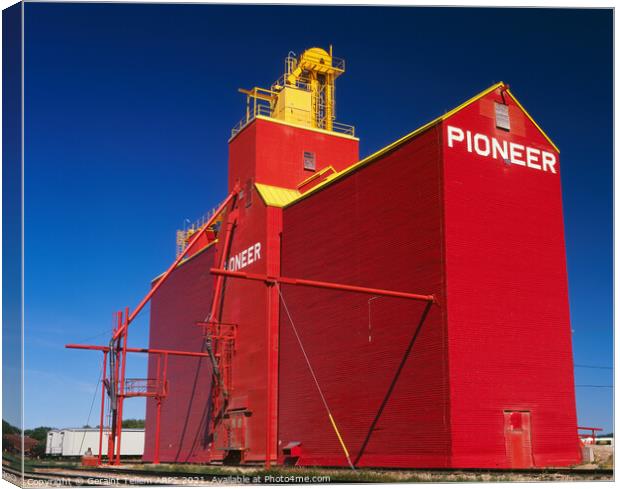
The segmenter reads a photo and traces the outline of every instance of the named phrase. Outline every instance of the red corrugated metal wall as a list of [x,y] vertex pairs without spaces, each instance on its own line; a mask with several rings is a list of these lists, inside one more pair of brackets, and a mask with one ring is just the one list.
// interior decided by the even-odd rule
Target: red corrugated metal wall
[[[296,184],[314,173],[303,169],[303,151],[315,152],[318,170],[332,164],[337,170],[357,161],[358,140],[256,119],[232,140],[229,146],[229,190],[239,180],[243,190],[235,212],[238,216],[232,237],[229,256],[234,257],[260,246],[260,258],[255,252],[253,262],[245,262],[244,271],[279,275],[280,253],[281,209],[266,206],[253,187],[255,182],[294,188]],[[223,421],[227,425],[235,425],[234,445],[243,450],[245,461],[263,461],[265,457],[267,418],[271,416],[272,425],[271,448],[272,458],[277,456],[277,354],[279,305],[276,290],[269,292],[264,284],[238,280],[224,280],[221,322],[237,324],[229,409],[248,412],[244,415]],[[198,375],[196,361],[171,358],[169,367],[170,395],[163,405],[162,416],[161,461],[205,461],[222,459],[226,453],[219,449],[229,445],[221,423],[211,447],[206,435],[207,424],[204,418],[210,392],[210,368],[207,361],[202,361]],[[154,298],[151,313],[151,346],[201,351],[203,331],[193,324],[205,319],[211,308],[214,280],[208,269],[220,263],[214,247],[186,263],[175,272]],[[155,402],[147,402],[147,445],[146,460],[152,460],[154,444]],[[270,365],[272,373],[272,413],[268,416],[267,395],[268,390],[267,379],[269,337],[273,354]],[[155,365],[152,361],[148,371],[154,376]],[[240,430],[237,425],[240,418],[244,423]],[[270,308],[267,299],[270,292],[272,296]],[[226,229],[227,215],[221,229]],[[204,246],[205,239],[194,248]]]
[[[236,342],[232,373],[231,403],[233,408],[247,410],[250,415],[245,418],[245,461],[264,460],[265,455],[267,404],[266,398],[267,386],[267,289],[263,283],[236,279],[226,279],[224,287],[221,322],[236,324],[238,333]],[[231,258],[256,245],[260,244],[260,257],[240,270],[257,273],[266,273],[267,263],[271,261],[271,249],[273,245],[267,238],[267,216],[269,211],[253,189],[252,205],[246,208],[245,199],[239,202],[239,218],[232,239],[230,253]],[[216,453],[214,458],[222,458],[223,453]]]
[[249,125],[234,138],[229,144],[228,181],[228,192],[232,191],[237,180],[239,179],[242,186],[246,184],[246,179],[255,177],[256,157],[256,134],[257,120]]
[[[362,466],[444,466],[448,464],[450,444],[445,324],[441,308],[433,305],[407,356],[407,348],[415,334],[425,307],[423,303],[283,285],[283,295],[343,437],[356,464]],[[442,293],[441,198],[439,132],[434,128],[363,169],[283,211],[282,275],[423,293]],[[283,445],[296,440],[302,443],[302,464],[347,465],[287,318],[281,307],[280,329],[279,441]]]
[[[211,389],[211,368],[209,360],[170,356],[168,365],[169,395],[163,400],[161,414],[160,458],[162,462],[194,462],[207,461],[209,441],[207,431],[210,402],[209,397]],[[195,325],[196,321],[204,320],[209,311],[213,290],[213,277],[208,271],[213,265],[215,250],[214,245],[186,262],[174,271],[152,299],[151,307],[149,347],[201,352],[203,341],[202,329]],[[144,460],[152,462],[155,448],[155,400],[147,398]],[[157,357],[150,356],[148,368],[149,378],[155,378]]]
[[271,185],[295,188],[302,181],[315,173],[304,169],[303,164],[303,151],[315,153],[316,157],[317,170],[331,165],[338,171],[347,167],[358,160],[358,141],[340,136],[327,134],[312,130],[294,127],[269,121],[257,120],[257,146],[256,150],[257,166],[256,181],[267,183]]
[[[534,464],[538,466],[567,465],[579,461],[577,438],[560,175],[521,165],[468,152],[465,142],[445,147],[445,213],[447,293],[453,465],[459,467],[505,467],[510,465],[504,432],[504,411],[529,411],[531,415],[531,440]],[[443,122],[445,138],[448,125],[557,154],[550,144],[507,94],[511,126],[510,132],[495,128],[494,102],[503,100],[497,90]]]
[[[317,169],[332,164],[338,170],[356,161],[358,142],[257,119],[230,142],[230,186],[238,179],[244,187],[229,255],[236,256],[259,243],[262,255],[242,270],[288,276],[437,295],[439,301],[421,324],[425,303],[283,285],[282,294],[355,465],[406,467],[506,467],[512,464],[567,465],[578,460],[570,330],[559,174],[471,153],[467,140],[451,147],[445,145],[448,124],[559,155],[505,92],[510,110],[510,132],[495,129],[494,106],[502,97],[497,90],[358,170],[285,209],[267,207],[248,181],[292,187],[312,173],[303,170],[303,151],[317,152]],[[286,314],[277,301],[277,290],[257,281],[226,279],[221,321],[239,325],[232,370],[231,409],[246,410],[243,428],[234,435],[248,462],[265,460],[268,418],[273,417],[271,452],[291,442],[302,442],[301,465],[347,465]],[[211,306],[213,279],[208,270],[214,263],[214,246],[182,265],[152,301],[150,346],[201,351],[203,333],[193,322],[205,318]],[[206,418],[211,374],[208,362],[180,359],[170,361],[171,400],[163,401],[161,461],[209,461]],[[147,402],[146,460],[152,459],[154,402]],[[267,369],[272,369],[274,410],[268,414]],[[212,449],[210,459],[221,459],[224,454]],[[268,363],[268,349],[276,354]]]
[[[239,179],[245,192],[238,206],[238,221],[232,238],[230,256],[234,256],[259,243],[261,251],[261,258],[243,268],[245,272],[280,274],[280,238],[282,209],[266,206],[254,188],[248,182],[293,188],[302,180],[316,173],[303,169],[303,151],[315,152],[317,170],[329,165],[339,169],[357,161],[359,141],[272,122],[256,119],[230,142],[229,167],[229,186]],[[237,280],[225,280],[222,321],[237,324],[238,330],[233,366],[232,406],[236,409],[245,408],[249,415],[244,420],[244,460],[249,461],[261,461],[265,459],[267,438],[267,420],[271,415],[271,457],[277,457],[277,356],[279,306],[276,290],[269,291],[263,283]],[[272,411],[268,414],[267,396],[268,390],[267,373],[269,367],[272,374],[271,394],[273,402]],[[273,354],[269,364],[267,352],[269,343]],[[214,458],[221,458],[224,453],[214,453]],[[272,295],[270,307],[268,301],[268,293]],[[251,200],[248,204],[248,192],[251,192]]]
[[314,171],[304,170],[303,161],[303,151],[312,152],[316,155],[316,170],[332,165],[338,171],[358,161],[358,141],[351,138],[327,134],[314,130],[295,127],[272,121],[256,119],[230,142],[229,189],[233,186],[236,179],[240,178],[243,185],[247,178],[252,178],[254,182],[283,187],[294,188],[303,180],[313,175]]
[[[236,440],[244,450],[245,461],[264,460],[265,454],[267,406],[266,402],[267,382],[267,288],[261,283],[237,280],[224,280],[220,322],[237,325],[237,333],[232,368],[232,385],[229,392],[231,409],[248,411],[249,416],[243,416],[245,425]],[[216,436],[212,441],[208,434],[209,397],[211,390],[211,370],[209,360],[198,361],[191,359],[170,357],[168,371],[170,390],[168,398],[163,402],[161,426],[161,461],[191,462],[221,460],[226,453],[219,449],[226,445],[223,431],[216,428]],[[194,322],[207,319],[213,298],[214,279],[209,270],[219,264],[220,242],[193,257],[176,270],[153,298],[151,314],[150,347],[202,351],[203,340],[202,331]],[[229,257],[239,255],[249,248],[253,248],[253,262],[243,267],[244,271],[264,273],[269,269],[277,274],[279,270],[279,240],[281,209],[267,208],[254,189],[248,206],[248,193],[237,204],[237,221],[232,235]],[[145,460],[152,460],[154,447],[155,401],[149,400],[147,404],[147,423]],[[156,357],[149,362],[149,377],[155,377]],[[272,454],[276,456],[275,434],[277,423],[273,421]],[[277,320],[278,302],[273,299],[271,317]],[[275,341],[277,346],[277,328],[271,328]],[[228,217],[227,213],[222,220],[226,224]],[[273,358],[277,364],[277,351]],[[261,251],[256,252],[257,243]]]

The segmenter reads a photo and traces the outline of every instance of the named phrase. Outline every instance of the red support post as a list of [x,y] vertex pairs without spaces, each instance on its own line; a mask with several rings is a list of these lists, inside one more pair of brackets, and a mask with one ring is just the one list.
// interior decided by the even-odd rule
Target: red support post
[[[156,422],[155,445],[155,450],[153,462],[155,464],[160,464],[160,436],[161,432],[160,428],[161,424],[161,408],[162,398],[167,395],[167,387],[166,389],[167,377],[168,353],[163,353],[164,358],[163,365],[163,370],[161,378],[161,390],[158,396],[156,396]],[[159,357],[158,359],[158,381],[159,379]]]
[[[229,214],[224,242],[222,247],[219,267],[221,269],[225,268],[227,258],[231,240],[232,232],[236,224],[236,216],[230,216]],[[216,278],[214,290],[214,295],[210,313],[208,319],[212,322],[218,322],[218,312],[221,295],[223,276],[217,276]]]
[[99,444],[98,461],[98,465],[101,465],[103,456],[102,454],[103,444],[103,426],[104,422],[105,402],[105,385],[107,366],[107,354],[108,354],[105,350],[103,353],[103,363],[102,374],[101,381],[102,379],[101,398],[101,410],[100,414],[99,435]]
[[[115,443],[117,434],[118,412],[118,390],[119,368],[119,360],[120,358],[117,344],[114,351],[110,351],[110,358],[114,357],[114,372],[110,371],[111,377],[110,386],[115,394],[114,399],[114,404],[111,406],[113,415],[110,421],[111,430],[108,442],[108,463],[112,465],[115,460]],[[117,314],[117,326],[115,333],[119,331],[122,325],[122,312],[118,311]],[[114,340],[110,343],[113,344],[118,343],[118,341]]]
[[[167,361],[167,354],[186,356],[209,356],[201,353],[163,350],[156,350],[127,348],[127,331],[130,324],[179,264],[193,246],[215,221],[231,201],[236,198],[240,190],[238,181],[233,190],[219,206],[208,221],[192,238],[187,246],[147,294],[132,313],[126,307],[124,323],[122,319],[122,312],[117,313],[117,325],[113,332],[109,347],[89,345],[66,345],[67,348],[89,349],[103,351],[105,357],[109,353],[110,360],[115,357],[115,368],[110,370],[110,388],[115,392],[114,403],[110,405],[113,415],[110,421],[111,432],[108,441],[108,460],[110,464],[120,464],[120,448],[122,433],[122,419],[123,401],[125,396],[124,387],[126,364],[126,356],[128,352],[151,353],[164,353]],[[102,443],[102,429],[103,423],[100,423],[100,446]],[[122,361],[122,371],[119,379],[119,365]],[[102,416],[105,409],[104,400],[102,398]],[[117,440],[117,452],[115,458],[114,445]],[[101,462],[102,456],[100,448],[99,458]],[[122,358],[120,349],[122,346]]]
[[[112,465],[120,463],[122,428],[122,418],[123,402],[127,394],[125,390],[126,353],[142,353],[158,355],[158,364],[157,371],[159,376],[162,371],[162,381],[156,396],[158,400],[159,420],[160,418],[161,402],[167,395],[167,378],[168,356],[201,357],[209,357],[209,353],[161,349],[131,348],[127,347],[127,331],[125,327],[125,333],[112,350],[109,346],[72,344],[65,345],[66,348],[99,351],[104,352],[104,363],[102,379],[106,381],[107,371],[107,361],[113,354],[116,359],[114,369],[109,372],[109,385],[117,394],[117,415],[110,420],[110,432],[107,449],[108,463]],[[102,450],[103,440],[103,431],[105,407],[105,386],[102,381],[102,399],[100,421],[100,439],[99,462],[101,465],[103,458]],[[118,327],[115,331],[123,325],[122,313],[118,312],[117,317]],[[156,428],[157,432],[156,439],[159,447],[160,429],[160,420]],[[162,355],[163,362],[159,362]],[[115,407],[110,404],[110,408]]]
[[[157,355],[156,374],[156,383],[159,383],[162,376],[161,375],[161,355]],[[159,389],[159,384],[157,384],[155,389]]]
[[155,451],[153,460],[153,464],[159,464],[160,462],[159,454],[160,450],[160,431],[161,409],[161,398],[156,396],[156,420],[155,443]]
[[[162,385],[164,396],[167,396],[167,376],[168,358],[169,352],[166,352],[162,355],[164,355],[164,360],[163,373],[162,378],[163,376],[163,383]],[[207,356],[208,358],[208,354],[205,354],[201,356]]]
[[596,432],[598,431],[602,431],[602,428],[592,427],[582,427],[578,426],[577,429],[583,431],[590,431],[592,436],[593,444],[596,444]]
[[273,381],[272,368],[272,358],[273,352],[271,322],[271,314],[272,294],[273,286],[268,286],[267,289],[267,371],[267,393],[266,397],[267,405],[266,434],[265,463],[265,469],[268,470],[271,468],[271,457],[273,420],[272,415],[273,406],[272,385]]
[[[227,217],[226,229],[223,244],[220,252],[219,267],[225,268],[227,259],[229,254],[229,250],[233,231],[236,224],[237,211],[232,208]],[[207,326],[210,322],[212,326],[219,323],[219,309],[223,287],[223,276],[217,276],[215,280],[213,298],[209,314],[207,318]],[[215,426],[214,417],[209,422],[209,429],[214,432]],[[215,396],[213,403],[214,410],[218,405],[219,396]],[[205,334],[208,334],[208,329],[205,329]],[[214,364],[213,368],[217,368]],[[214,343],[213,348],[216,348]]]
[[116,464],[120,466],[122,430],[122,421],[123,407],[125,395],[125,383],[126,363],[127,351],[128,331],[127,324],[129,312],[128,306],[125,310],[125,316],[124,331],[122,337],[122,349],[120,354],[121,360],[121,372],[119,385],[118,402],[119,400],[118,409],[118,419],[117,442]]

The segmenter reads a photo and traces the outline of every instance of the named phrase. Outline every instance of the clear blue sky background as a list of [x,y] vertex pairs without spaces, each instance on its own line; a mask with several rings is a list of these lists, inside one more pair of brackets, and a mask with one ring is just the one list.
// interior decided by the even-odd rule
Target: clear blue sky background
[[[149,280],[168,266],[175,254],[175,230],[183,225],[184,218],[197,218],[226,195],[227,139],[245,109],[238,87],[267,86],[283,72],[283,60],[288,51],[334,44],[335,54],[347,60],[347,73],[337,81],[338,120],[356,125],[364,157],[498,81],[505,81],[560,148],[575,360],[577,364],[612,367],[612,13],[608,10],[256,7],[234,6],[27,4],[25,25],[26,263],[26,388],[25,425],[78,426],[86,423],[101,361],[97,353],[64,350],[67,342],[103,343],[109,336],[113,309],[136,305],[149,286]],[[577,386],[578,422],[612,430],[612,388]],[[612,370],[576,367],[577,385],[612,385]],[[132,327],[130,341],[136,346],[148,344],[148,309]],[[144,403],[134,399],[126,404],[126,417],[144,417]],[[144,376],[145,360],[134,360],[132,376]],[[90,423],[97,424],[95,407]]]

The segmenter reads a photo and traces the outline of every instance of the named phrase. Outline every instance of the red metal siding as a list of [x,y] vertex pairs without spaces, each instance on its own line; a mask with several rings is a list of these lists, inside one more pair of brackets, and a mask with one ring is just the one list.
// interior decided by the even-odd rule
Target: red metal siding
[[[433,305],[407,356],[408,346],[415,334],[425,307],[424,303],[385,298],[373,299],[365,295],[283,285],[282,292],[337,423],[356,465],[407,467],[448,465],[450,446],[445,326],[442,309]],[[282,275],[289,276],[423,293],[437,293],[442,298],[440,149],[437,129],[433,128],[414,140],[336,183],[283,211]],[[282,447],[293,441],[301,442],[301,464],[347,465],[287,318],[281,307],[280,328],[279,440]]]
[[[452,465],[458,467],[506,467],[510,465],[504,433],[504,411],[530,411],[533,462],[536,466],[567,465],[577,462],[579,458],[576,424],[572,358],[559,163],[556,174],[468,152],[466,143],[454,143],[451,149],[445,139],[445,235],[452,438],[453,450]],[[506,93],[512,123],[510,132],[495,128],[494,102],[503,100],[497,90],[443,122],[443,134],[446,139],[448,125],[557,154],[549,143]]]
[[316,172],[303,169],[303,151],[315,152],[317,171],[332,164],[336,170],[340,170],[358,161],[358,141],[350,138],[326,134],[313,130],[294,127],[285,124],[257,119],[249,125],[230,142],[229,165],[229,190],[238,177],[243,185],[249,177],[259,183],[289,188],[295,188],[301,182]]
[[[239,408],[245,408],[251,412],[251,416],[246,419],[247,433],[245,460],[250,461],[259,461],[265,459],[267,404],[267,289],[264,284],[245,280],[225,279],[221,322],[236,324],[238,329],[232,372],[233,383],[230,394],[232,403]],[[261,251],[260,258],[241,270],[249,272],[265,273],[268,265],[272,260],[273,241],[267,237],[267,221],[268,209],[256,193],[249,208],[241,201],[239,219],[232,238],[230,256],[234,256],[259,242]],[[214,454],[214,458],[222,458],[224,453]]]
[[[260,246],[260,258],[244,266],[243,271],[278,275],[280,270],[280,234],[282,226],[282,209],[267,207],[248,181],[257,181],[271,185],[292,187],[312,173],[303,171],[303,151],[314,151],[317,156],[317,170],[330,164],[339,169],[357,160],[357,141],[257,119],[230,142],[229,187],[239,180],[245,190],[237,206],[238,219],[232,236],[229,256],[233,258],[251,247]],[[234,420],[235,442],[244,448],[244,461],[261,461],[265,459],[267,442],[267,421],[271,422],[270,446],[272,459],[277,456],[277,414],[278,336],[279,304],[276,290],[268,288],[261,283],[238,280],[224,280],[221,322],[237,324],[237,335],[232,366],[232,385],[230,389],[230,409],[246,409],[250,415]],[[195,321],[206,318],[212,300],[213,282],[194,284],[197,289],[203,288],[200,298],[187,293],[186,286],[171,280],[164,295],[160,291],[158,302],[166,301],[183,311],[183,315],[197,308],[205,313],[191,320]],[[174,310],[153,307],[152,337],[165,343],[171,334],[158,325]],[[219,460],[226,454],[219,449],[224,445],[217,440],[211,450],[200,454],[203,460]],[[167,433],[180,427],[180,421],[165,417],[165,407],[161,431]],[[177,378],[174,371],[169,374],[185,391],[193,387],[191,377]],[[167,460],[166,449],[167,435],[162,433],[162,460]],[[149,423],[154,423],[154,403],[149,403]],[[194,425],[190,432],[205,430],[204,426]],[[211,259],[211,263],[219,263],[219,255]],[[252,192],[251,205],[248,205],[248,191]],[[194,267],[192,260],[183,267]],[[189,448],[184,446],[181,451],[184,455]],[[271,382],[268,381],[268,368],[271,373]],[[268,361],[268,351],[273,353]],[[194,326],[197,335],[201,331]],[[268,406],[268,391],[271,395]]]
[[[269,287],[266,293],[271,295],[268,299],[268,311],[266,319],[269,357],[268,358],[268,367],[270,371],[271,381],[267,383],[267,394],[271,396],[272,402],[267,411],[270,417],[271,429],[271,459],[276,462],[278,453],[277,437],[278,433],[278,390],[279,380],[278,376],[279,358],[278,348],[279,344],[279,309],[280,305],[278,291],[273,287]],[[281,208],[268,207],[266,210],[267,214],[267,253],[266,272],[274,277],[280,275],[281,263],[281,250],[282,212]]]
[[[285,285],[281,290],[324,394],[356,465],[396,467],[507,467],[513,465],[568,465],[579,460],[576,424],[566,270],[559,174],[467,152],[467,140],[450,148],[445,142],[448,125],[558,154],[506,93],[511,115],[511,132],[495,129],[494,102],[502,99],[497,90],[358,170],[285,209],[266,207],[248,181],[293,188],[311,173],[303,170],[302,151],[316,152],[318,169],[331,164],[339,170],[357,160],[357,141],[257,119],[230,142],[229,185],[239,179],[245,190],[237,208],[238,217],[231,243],[231,258],[259,243],[262,256],[243,266],[244,271],[328,281],[436,295],[439,300],[422,323],[425,303]],[[235,442],[245,447],[245,461],[264,461],[268,440],[272,455],[291,442],[301,442],[301,465],[347,465],[276,289],[260,282],[225,278],[221,321],[238,325],[232,369],[231,409],[248,409],[250,416],[233,413]],[[210,448],[207,432],[211,371],[207,361],[169,359],[170,394],[162,409],[161,461],[205,461],[223,458],[224,452]],[[218,262],[216,244],[179,267],[154,298],[151,308],[151,346],[197,351],[202,349],[202,330],[193,324],[207,316],[211,305],[214,279],[207,270]],[[154,443],[154,401],[147,402],[147,438],[145,460],[151,460]]]
[[[162,403],[160,450],[161,462],[197,462],[209,460],[207,431],[210,401],[211,379],[211,368],[209,360],[170,356],[168,362],[169,395]],[[151,304],[150,333],[149,347],[202,352],[203,339],[202,330],[194,323],[205,319],[209,311],[213,289],[213,278],[209,271],[213,264],[215,248],[210,247],[176,269],[153,297]],[[155,441],[155,400],[147,398],[144,460],[153,461]],[[153,356],[149,360],[148,370],[150,378],[155,378],[157,357]]]
[[228,179],[228,192],[232,191],[238,179],[241,185],[245,185],[247,179],[255,179],[256,155],[256,123],[252,123],[236,136],[229,144]]
[[[244,454],[246,461],[257,461],[266,459],[267,423],[271,419],[271,454],[274,459],[277,454],[277,417],[278,333],[279,305],[276,291],[260,283],[238,280],[225,280],[222,321],[238,324],[238,336],[233,364],[233,386],[231,397],[235,405],[242,404],[252,413],[245,421],[247,426],[247,449]],[[256,119],[230,142],[229,167],[229,187],[239,180],[246,190],[248,181],[292,188],[313,173],[303,169],[303,151],[310,151],[316,154],[317,170],[330,165],[340,169],[356,161],[358,156],[358,141],[269,121]],[[234,256],[257,243],[261,246],[262,258],[242,269],[248,272],[280,274],[280,238],[282,209],[267,207],[253,189],[252,205],[247,208],[245,198],[239,204],[239,217],[232,240],[230,256]],[[268,405],[267,392],[271,393],[271,406]],[[271,373],[271,383],[268,382],[268,368]],[[273,353],[268,362],[268,351]],[[213,455],[221,459],[222,453]]]

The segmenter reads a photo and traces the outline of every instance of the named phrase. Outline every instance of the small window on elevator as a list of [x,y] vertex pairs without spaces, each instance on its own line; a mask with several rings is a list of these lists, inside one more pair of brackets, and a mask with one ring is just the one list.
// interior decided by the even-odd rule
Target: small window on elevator
[[303,164],[304,170],[315,171],[316,171],[316,153],[307,151],[303,151]]
[[495,102],[495,113],[496,127],[510,132],[510,124],[509,109],[508,105],[501,103]]

